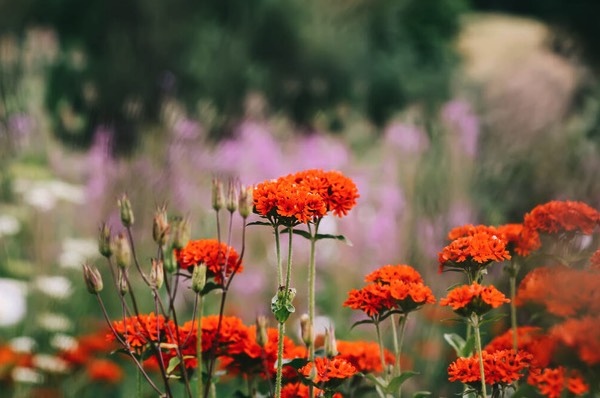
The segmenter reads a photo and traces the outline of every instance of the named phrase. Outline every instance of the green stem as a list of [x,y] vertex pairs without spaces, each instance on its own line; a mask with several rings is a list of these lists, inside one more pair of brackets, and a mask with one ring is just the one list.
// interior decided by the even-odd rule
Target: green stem
[[139,369],[137,369],[136,374],[136,397],[141,398],[142,398],[142,379],[141,370]]
[[[319,221],[317,221],[315,225],[314,235],[311,234],[310,245],[310,255],[308,275],[309,295],[309,322],[310,326],[309,330],[313,333],[315,314],[315,286],[316,264],[315,260],[316,244],[316,238],[318,231]],[[314,335],[310,335],[311,344],[309,346],[309,361],[315,361]],[[314,397],[314,387],[311,383],[309,386],[309,397]],[[310,224],[309,226],[309,232],[310,230]]]
[[384,347],[382,337],[380,330],[379,323],[377,320],[375,323],[375,325],[380,353],[380,357],[382,366],[383,374],[386,381],[389,381],[388,375],[386,369],[385,357],[384,352]]
[[203,396],[203,379],[202,344],[202,330],[201,326],[203,314],[203,296],[200,294],[198,294],[198,302],[197,336],[197,371],[198,375],[197,388],[197,397],[202,398]]
[[473,315],[472,321],[475,334],[476,346],[477,351],[479,359],[479,365],[481,377],[481,390],[483,398],[487,398],[487,394],[485,380],[484,365],[483,360],[481,339],[480,334],[479,323],[480,319],[477,315]]
[[283,285],[283,276],[282,263],[281,256],[280,237],[279,228],[276,224],[274,227],[275,238],[276,248],[277,260],[277,264],[278,288]]
[[278,324],[278,349],[277,370],[275,392],[275,398],[281,398],[282,382],[283,355],[284,341],[285,327],[285,323],[282,322]]
[[517,353],[518,349],[517,328],[517,311],[515,302],[516,292],[516,280],[519,268],[517,263],[514,260],[512,263],[512,269],[510,275],[510,296],[511,324],[512,332],[513,348]]

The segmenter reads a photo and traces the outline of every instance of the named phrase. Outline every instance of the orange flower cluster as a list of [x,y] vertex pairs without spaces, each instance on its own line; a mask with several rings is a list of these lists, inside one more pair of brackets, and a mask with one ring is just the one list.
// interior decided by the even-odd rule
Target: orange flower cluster
[[27,354],[14,351],[9,345],[5,345],[0,347],[0,382],[6,380],[10,381],[12,376],[12,370],[16,367],[32,367],[32,355],[28,353]]
[[[309,387],[299,382],[296,383],[289,383],[282,387],[281,394],[281,398],[309,398]],[[315,387],[313,394],[313,398],[321,395],[323,391]],[[332,398],[342,398],[342,395],[339,393],[335,393]]]
[[254,192],[254,204],[256,213],[272,220],[283,218],[293,222],[307,223],[323,217],[330,211],[340,217],[344,216],[354,207],[359,196],[356,186],[352,180],[337,171],[307,170],[261,183],[256,186]]
[[594,313],[600,311],[600,274],[586,270],[577,270],[561,265],[537,268],[527,274],[519,286],[515,300],[516,305],[534,304],[542,306],[550,313],[556,316],[563,317],[577,316],[587,313]]
[[535,386],[539,390],[541,394],[549,398],[561,398],[563,391],[567,390],[576,395],[584,395],[589,389],[589,387],[579,373],[574,370],[569,371],[561,366],[557,368],[548,368],[541,370],[532,369],[527,380],[528,384]]
[[[491,385],[502,384],[508,385],[519,379],[523,376],[522,372],[530,366],[531,354],[525,353],[515,353],[514,350],[502,350],[491,353],[482,351],[485,379],[486,383]],[[477,388],[481,382],[481,375],[478,356],[466,358],[459,358],[448,367],[449,381],[459,381]]]
[[[275,372],[275,366],[277,359],[277,355],[279,336],[277,329],[273,328],[267,328],[267,335],[268,338],[263,348],[256,342],[256,327],[251,325],[248,329],[247,337],[240,343],[241,351],[236,353],[230,352],[225,352],[225,356],[221,360],[222,367],[235,374],[242,374],[247,376],[258,375],[264,378],[270,378],[274,376]],[[289,337],[284,336],[284,349],[283,353],[284,359],[291,359],[305,357],[307,351],[302,347],[297,347]]]
[[[541,368],[546,367],[550,364],[556,345],[556,340],[550,336],[546,335],[540,327],[522,326],[517,329],[517,343],[519,352],[525,352],[532,355],[532,367]],[[484,349],[486,351],[490,353],[503,350],[510,350],[513,346],[513,333],[511,328],[503,334],[493,339]]]
[[440,306],[451,306],[454,311],[459,314],[465,316],[469,316],[473,313],[480,315],[485,314],[493,308],[497,308],[503,304],[511,301],[493,286],[482,286],[475,282],[473,284],[460,286],[453,289],[446,298],[440,300]]
[[205,239],[201,240],[190,240],[184,249],[176,251],[177,260],[180,267],[192,271],[193,267],[202,263],[206,265],[207,269],[207,277],[213,277],[217,283],[222,283],[222,275],[230,276],[235,269],[237,274],[243,270],[243,266],[237,263],[240,261],[239,256],[235,249],[215,239]]
[[98,359],[91,361],[87,367],[87,372],[89,379],[93,381],[104,382],[108,383],[115,384],[119,382],[123,379],[124,374],[120,366],[113,362],[109,360],[103,359]]
[[303,367],[299,369],[299,372],[306,377],[310,376],[313,366],[316,367],[316,375],[312,381],[316,384],[321,384],[323,389],[327,387],[327,382],[337,379],[337,381],[353,377],[358,372],[356,368],[345,359],[337,357],[330,359],[322,357],[317,357],[314,362],[310,362]]
[[[167,330],[167,325],[163,316],[161,315],[156,316],[153,312],[147,315],[141,314],[138,316],[127,317],[125,319],[113,322],[113,327],[120,337],[135,351],[140,353],[146,348],[149,343],[153,342],[166,341],[169,334]],[[117,339],[112,332],[107,335],[108,341],[113,341]],[[171,322],[168,327],[173,327]]]
[[406,313],[413,311],[425,304],[435,303],[435,299],[430,288],[424,285],[421,275],[413,268],[407,265],[402,264],[398,265],[386,265],[366,276],[365,281],[371,282],[360,290],[352,289],[349,293],[349,298],[342,304],[348,308],[363,310],[369,317],[382,316],[387,310],[398,309]]
[[[338,340],[337,343],[338,357],[344,359],[355,367],[357,371],[365,373],[379,372],[383,371],[380,357],[378,344],[374,342],[354,341],[356,342],[342,341]],[[395,358],[393,354],[387,350],[384,351],[385,361],[388,364],[394,364]],[[406,368],[407,363],[403,363],[403,367]]]
[[589,269],[592,270],[599,271],[600,269],[600,249],[596,251],[595,251],[591,258],[590,257],[589,265]]
[[512,258],[506,249],[506,245],[505,241],[494,234],[487,232],[477,232],[473,234],[455,239],[438,254],[438,259],[441,272],[447,267],[463,269],[478,268],[482,268],[494,261],[499,262]]
[[547,233],[571,232],[576,231],[587,235],[592,234],[594,230],[600,221],[600,214],[597,210],[582,202],[570,201],[551,201],[545,204],[536,206],[533,210],[525,215],[524,222],[524,227],[532,231]]
[[482,225],[475,226],[471,224],[457,227],[451,230],[448,235],[448,239],[451,241],[481,233],[484,233],[492,236],[496,236],[504,241],[509,252],[514,252],[522,256],[526,256],[539,247],[539,235],[531,233],[523,228],[523,224],[507,224],[497,227]]
[[573,318],[567,320],[561,324],[555,325],[550,331],[550,335],[561,344],[576,352],[580,360],[588,366],[592,366],[600,364],[600,317],[596,314],[592,316],[586,316],[579,319]]

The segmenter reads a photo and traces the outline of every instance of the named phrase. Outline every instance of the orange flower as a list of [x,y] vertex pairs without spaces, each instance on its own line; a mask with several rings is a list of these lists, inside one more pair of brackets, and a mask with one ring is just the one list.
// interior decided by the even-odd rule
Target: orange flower
[[520,283],[514,303],[519,306],[527,304],[541,305],[551,314],[561,317],[569,317],[588,313],[592,314],[600,311],[600,274],[586,270],[579,270],[560,265],[548,267],[539,267],[528,273]]
[[393,299],[397,300],[396,304],[403,312],[407,313],[415,310],[423,304],[431,304],[435,303],[435,299],[430,288],[421,283],[406,283],[402,281],[393,281],[390,286],[390,294]]
[[207,277],[214,277],[217,283],[222,283],[222,275],[224,271],[226,276],[230,276],[235,269],[237,274],[243,270],[242,264],[237,265],[240,261],[239,256],[235,249],[215,239],[205,239],[203,240],[193,240],[189,241],[185,248],[176,252],[177,260],[180,267],[192,271],[194,266],[202,263],[206,265],[207,269]]
[[574,370],[568,370],[562,367],[556,368],[547,368],[542,370],[538,369],[532,369],[527,380],[529,384],[538,388],[541,394],[549,398],[560,398],[564,390],[566,389],[576,395],[584,395],[589,389],[589,387],[579,373]]
[[559,342],[573,351],[576,352],[580,360],[590,367],[600,363],[600,331],[600,316],[596,315],[594,316],[588,316],[578,319],[568,319],[563,323],[555,326],[550,330],[550,335]]
[[107,360],[98,359],[90,362],[87,367],[87,373],[90,380],[95,381],[106,382],[110,383],[115,384],[121,381],[123,377],[123,372],[120,366],[111,361]]
[[303,223],[311,222],[324,216],[330,211],[340,217],[345,216],[356,203],[356,199],[359,197],[357,189],[353,181],[337,171],[307,170],[258,184],[253,191],[255,213],[274,221],[283,217],[286,224]]
[[478,232],[471,235],[455,239],[438,254],[438,258],[441,272],[447,267],[458,269],[462,269],[468,272],[475,270],[481,269],[493,261],[499,262],[512,258],[506,249],[506,245],[504,241],[497,236],[486,232]]
[[592,270],[599,271],[600,269],[600,249],[596,251],[595,251],[591,258],[590,257],[589,265],[589,269]]
[[[275,365],[277,360],[278,342],[278,331],[274,328],[267,328],[267,334],[268,338],[264,347],[260,347],[256,341],[256,328],[254,325],[249,327],[247,336],[241,343],[241,352],[225,352],[225,356],[221,360],[222,366],[232,373],[240,373],[248,377],[256,375],[265,378],[269,378],[275,375]],[[306,356],[304,347],[296,347],[292,340],[284,335],[284,348],[283,355],[284,359],[293,359]]]
[[[113,321],[113,327],[118,334],[131,348],[139,353],[145,349],[147,345],[151,342],[167,341],[169,334],[167,330],[164,317],[161,315],[156,316],[153,312],[147,315],[143,314],[136,316],[128,317],[119,321]],[[110,342],[116,339],[112,332],[106,336]]]
[[470,285],[464,285],[456,288],[451,291],[446,298],[440,300],[440,305],[445,306],[451,306],[456,313],[465,316],[469,316],[473,313],[480,315],[484,314],[494,308],[496,308],[505,303],[511,302],[504,295],[493,286],[482,286],[475,282]]
[[452,241],[464,237],[472,236],[478,233],[486,233],[492,235],[497,235],[498,233],[497,229],[494,226],[480,225],[475,226],[471,224],[467,224],[465,225],[453,228],[447,235],[447,240]]
[[316,376],[312,381],[316,384],[323,383],[325,389],[327,385],[326,383],[334,379],[344,379],[352,377],[357,373],[357,369],[345,359],[339,357],[335,357],[332,359],[321,357],[317,357],[314,362],[310,362],[303,367],[298,371],[306,377],[309,377],[313,366],[316,366]]
[[[289,383],[282,387],[281,394],[281,398],[309,398],[309,387],[299,382],[297,383]],[[313,393],[313,397],[321,396],[322,390],[315,388]],[[342,395],[339,393],[335,393],[332,398],[342,398]]]
[[411,266],[403,264],[397,265],[386,265],[369,274],[365,278],[365,282],[372,282],[391,283],[396,280],[412,283],[423,283],[423,280],[420,274]]
[[[486,384],[494,385],[499,384],[509,385],[523,376],[522,371],[528,368],[531,360],[531,354],[516,353],[512,350],[502,350],[491,354],[485,351],[482,352],[484,367],[484,371]],[[477,388],[481,380],[478,355],[467,358],[459,358],[448,367],[449,381],[459,381]]]
[[[356,342],[342,341],[338,340],[337,343],[338,357],[344,359],[354,366],[359,372],[367,373],[380,372],[382,371],[382,366],[379,351],[379,347],[377,343],[373,342],[355,341]],[[384,351],[385,361],[388,364],[394,364],[395,358],[393,354],[387,350]],[[403,368],[407,368],[406,358],[403,358]]]
[[[549,365],[556,345],[556,339],[544,334],[543,330],[538,327],[524,326],[517,328],[517,337],[518,351],[532,354],[532,366],[539,367],[545,367]],[[512,329],[509,329],[503,334],[493,339],[484,349],[486,351],[490,353],[503,350],[509,350],[513,348]]]
[[354,309],[358,309],[364,311],[368,316],[373,317],[379,315],[385,311],[394,308],[396,304],[390,293],[390,286],[377,283],[372,283],[359,290],[353,289],[349,292],[349,298],[342,305]]
[[552,201],[535,207],[531,212],[526,214],[524,220],[524,228],[531,230],[546,233],[573,232],[577,231],[587,235],[592,234],[600,219],[600,213],[595,209],[582,202],[570,201]]
[[524,228],[522,224],[506,224],[501,226],[497,227],[497,233],[506,243],[514,252],[522,256],[526,256],[537,249],[540,245],[539,234],[533,231]]

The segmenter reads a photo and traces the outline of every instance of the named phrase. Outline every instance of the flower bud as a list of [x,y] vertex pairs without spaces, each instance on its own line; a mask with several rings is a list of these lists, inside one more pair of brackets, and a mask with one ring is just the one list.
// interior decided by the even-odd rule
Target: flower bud
[[156,243],[161,247],[165,245],[169,237],[170,230],[170,226],[168,222],[166,207],[162,206],[157,209],[157,210],[154,216],[153,225],[153,238]]
[[163,284],[164,280],[164,268],[163,261],[161,260],[151,259],[151,263],[150,282],[157,288],[155,289],[160,289]]
[[173,234],[174,232],[173,241],[173,247],[180,250],[184,248],[190,240],[191,232],[191,226],[189,220],[186,218],[176,218],[173,223]]
[[256,340],[257,344],[261,347],[264,347],[268,341],[267,323],[267,319],[266,317],[261,315],[262,316],[257,316],[256,321]]
[[301,335],[302,339],[306,346],[309,347],[313,344],[314,339],[313,338],[313,329],[308,314],[304,314],[300,317]]
[[248,187],[242,186],[240,189],[239,199],[239,203],[238,207],[239,209],[239,213],[242,218],[247,218],[252,211],[253,207],[253,187]]
[[92,294],[96,294],[103,290],[103,283],[101,275],[97,268],[95,266],[87,264],[83,264],[83,274],[84,280],[86,284],[87,290]]
[[119,267],[124,269],[129,267],[131,264],[131,250],[129,242],[123,233],[119,233],[113,241],[113,250],[116,262]]
[[333,327],[325,329],[325,336],[324,347],[326,356],[330,358],[334,357],[339,354],[338,353],[337,348],[337,343]]
[[223,194],[223,183],[217,178],[212,179],[212,206],[215,211],[218,211],[223,208],[223,201],[224,203]]
[[230,180],[228,186],[228,192],[227,196],[226,205],[227,210],[231,213],[235,212],[237,210],[238,200],[238,194],[236,186],[234,182],[235,181]]
[[100,228],[99,238],[98,242],[100,254],[108,259],[112,255],[111,240],[111,230],[109,226],[105,223],[103,223]]
[[174,273],[177,269],[177,259],[174,250],[170,250],[165,252],[164,257],[164,268],[167,272],[172,273]]
[[132,209],[131,204],[126,194],[124,194],[118,201],[118,206],[120,210],[120,215],[123,226],[130,227],[134,222],[134,215]]
[[119,292],[122,296],[125,296],[129,291],[129,286],[127,282],[126,274],[126,270],[119,272],[118,282]]
[[203,290],[206,283],[206,274],[207,268],[205,264],[201,263],[201,264],[195,266],[193,270],[192,277],[192,290],[197,293],[199,293]]
[[313,366],[312,366],[308,376],[307,378],[312,381],[313,380],[315,380],[318,374],[318,372],[315,364],[313,362]]

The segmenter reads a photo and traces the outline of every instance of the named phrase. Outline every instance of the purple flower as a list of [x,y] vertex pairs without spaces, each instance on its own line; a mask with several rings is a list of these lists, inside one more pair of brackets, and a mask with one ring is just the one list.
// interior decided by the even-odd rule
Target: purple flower
[[468,156],[475,156],[477,151],[478,139],[480,132],[479,120],[477,116],[473,111],[470,104],[461,100],[453,100],[445,105],[442,110],[442,119],[450,129],[459,135],[460,145]]

